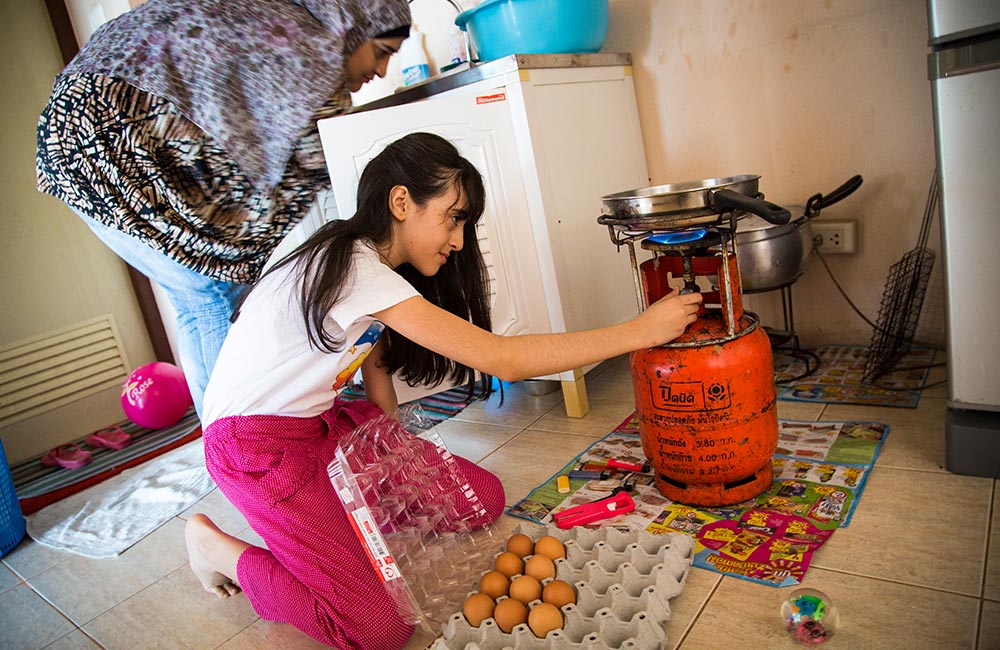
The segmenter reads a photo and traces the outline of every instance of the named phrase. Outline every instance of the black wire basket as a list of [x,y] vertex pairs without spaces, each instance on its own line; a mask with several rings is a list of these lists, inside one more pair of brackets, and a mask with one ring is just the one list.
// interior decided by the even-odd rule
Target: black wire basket
[[881,301],[878,317],[870,343],[863,375],[863,383],[873,383],[880,377],[894,369],[899,360],[910,351],[917,326],[935,258],[935,253],[926,247],[931,225],[931,221],[938,199],[938,179],[935,171],[928,198],[917,246],[890,267]]

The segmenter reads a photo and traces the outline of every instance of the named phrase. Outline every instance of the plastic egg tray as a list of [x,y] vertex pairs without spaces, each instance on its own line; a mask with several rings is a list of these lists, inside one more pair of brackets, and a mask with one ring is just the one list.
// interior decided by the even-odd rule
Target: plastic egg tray
[[[460,611],[450,616],[440,637],[431,645],[431,650],[498,650],[508,648],[519,650],[596,650],[600,649],[657,650],[666,644],[665,625],[670,616],[669,600],[681,593],[691,564],[694,542],[690,536],[679,533],[656,535],[643,531],[622,531],[613,527],[560,529],[555,527],[519,526],[518,531],[536,540],[545,534],[563,541],[567,557],[555,561],[556,578],[574,585],[578,602],[563,606],[564,626],[539,639],[526,624],[516,625],[510,633],[503,632],[491,617],[476,627],[471,626]],[[480,565],[476,578],[489,567]],[[464,592],[461,601],[476,590]],[[504,539],[494,555],[499,554]]]
[[431,633],[439,633],[451,612],[461,608],[468,587],[466,582],[504,542],[489,524],[484,526],[486,511],[466,481],[456,462],[418,408],[401,414],[402,423],[387,416],[374,418],[341,439],[334,459],[327,468],[332,483],[377,573],[381,576],[386,589],[395,602],[401,617]]

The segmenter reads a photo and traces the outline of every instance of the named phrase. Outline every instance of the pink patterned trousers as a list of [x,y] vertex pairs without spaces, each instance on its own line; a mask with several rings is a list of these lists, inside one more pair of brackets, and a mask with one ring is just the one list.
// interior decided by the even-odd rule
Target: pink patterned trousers
[[[204,432],[207,468],[220,489],[266,543],[267,549],[251,546],[238,558],[237,579],[255,611],[264,619],[292,624],[316,640],[336,648],[387,650],[404,646],[414,628],[399,618],[394,604],[371,565],[330,482],[326,467],[333,458],[339,438],[382,412],[365,401],[337,402],[331,410],[319,417],[306,419],[264,415],[228,417],[210,424]],[[466,460],[455,457],[487,513],[484,525],[498,519],[505,506],[504,490],[497,477]]]

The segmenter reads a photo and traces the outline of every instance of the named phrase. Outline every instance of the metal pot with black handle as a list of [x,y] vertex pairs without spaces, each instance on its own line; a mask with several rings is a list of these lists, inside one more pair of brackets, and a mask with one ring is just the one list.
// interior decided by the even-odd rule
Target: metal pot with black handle
[[737,214],[742,220],[748,212],[768,223],[778,225],[787,223],[792,215],[784,208],[762,199],[758,193],[759,175],[744,175],[662,185],[625,191],[602,197],[602,216],[597,221],[605,225],[636,230],[663,228],[677,228],[722,223],[728,214]]
[[845,198],[858,189],[864,180],[857,174],[829,194],[817,194],[810,197],[805,206],[790,206],[800,216],[783,224],[777,224],[754,215],[749,215],[739,221],[736,238],[743,293],[757,293],[780,289],[795,282],[804,272],[814,246],[810,221],[819,215],[821,210]]

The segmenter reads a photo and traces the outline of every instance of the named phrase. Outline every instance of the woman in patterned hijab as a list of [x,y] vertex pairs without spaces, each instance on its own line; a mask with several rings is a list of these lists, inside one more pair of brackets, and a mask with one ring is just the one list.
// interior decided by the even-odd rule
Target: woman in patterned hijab
[[315,122],[350,109],[350,93],[372,78],[385,75],[387,62],[409,32],[410,17],[408,0],[150,0],[101,27],[59,76],[39,121],[36,165],[39,189],[66,202],[118,256],[164,288],[177,314],[179,356],[199,414],[203,391],[228,328],[233,306],[247,284],[254,282],[273,250],[330,183]]

